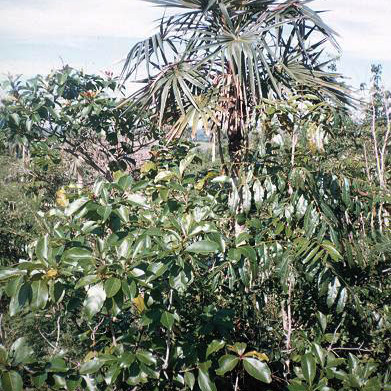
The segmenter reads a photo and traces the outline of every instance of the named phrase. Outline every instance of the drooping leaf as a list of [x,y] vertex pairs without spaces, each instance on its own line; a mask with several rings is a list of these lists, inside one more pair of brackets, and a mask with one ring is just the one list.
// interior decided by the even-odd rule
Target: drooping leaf
[[339,290],[340,286],[340,283],[337,277],[335,277],[333,281],[329,283],[328,287],[327,300],[327,306],[330,308],[334,303],[338,295]]
[[197,381],[201,391],[217,391],[216,385],[214,383],[210,378],[209,373],[209,369],[211,365],[210,361],[207,362],[199,364],[199,369]]
[[272,382],[271,373],[270,369],[266,363],[254,358],[247,358],[247,357],[243,359],[243,364],[246,371],[253,377],[265,383],[271,384],[270,383]]
[[32,296],[31,305],[32,309],[38,310],[39,309],[43,309],[46,305],[48,298],[49,295],[47,282],[44,280],[36,280],[38,281],[33,281],[31,285],[32,291]]
[[189,371],[186,371],[184,375],[184,381],[186,385],[191,389],[189,390],[193,390],[195,383],[195,377],[193,373]]

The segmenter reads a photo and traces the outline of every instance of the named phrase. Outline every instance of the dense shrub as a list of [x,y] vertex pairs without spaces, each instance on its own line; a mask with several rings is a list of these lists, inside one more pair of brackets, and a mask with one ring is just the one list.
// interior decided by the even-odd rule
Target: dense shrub
[[[196,171],[197,158],[185,143],[172,149],[165,147],[143,166],[138,180],[118,171],[113,182],[97,182],[93,188],[69,197],[69,203],[46,213],[47,233],[31,246],[30,260],[0,271],[4,291],[10,298],[10,315],[33,312],[40,318],[50,313],[53,333],[46,333],[47,343],[58,347],[45,357],[38,357],[28,348],[26,339],[18,338],[9,350],[1,348],[2,388],[13,390],[28,389],[99,389],[106,390],[147,389],[216,389],[363,390],[386,390],[389,383],[390,326],[391,314],[387,298],[390,294],[389,237],[380,235],[375,226],[371,227],[369,215],[376,212],[377,204],[360,195],[355,180],[318,170],[309,171],[299,160],[292,170],[289,165],[290,154],[256,153],[253,161],[240,173],[241,182],[234,185],[229,178],[216,171]],[[79,351],[66,350],[62,344],[63,323],[54,321],[67,318],[79,332]],[[236,205],[239,195],[243,197],[244,209],[239,221],[245,228],[239,237],[235,235]],[[266,143],[264,151],[272,146]]]

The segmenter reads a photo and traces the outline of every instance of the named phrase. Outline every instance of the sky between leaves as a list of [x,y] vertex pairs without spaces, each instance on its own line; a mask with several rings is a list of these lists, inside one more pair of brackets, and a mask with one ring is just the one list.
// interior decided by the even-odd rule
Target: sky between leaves
[[[0,0],[0,79],[9,72],[13,74],[23,74],[28,77],[39,73],[44,74],[65,64],[91,72],[97,73],[108,70],[121,71],[121,61],[135,42],[148,36],[157,25],[156,21],[165,11],[161,8],[156,8],[141,0]],[[344,52],[338,67],[339,71],[350,78],[350,84],[357,88],[363,82],[369,82],[371,63],[382,63],[384,79],[387,88],[391,86],[391,0],[313,0],[311,7],[317,10],[331,10],[321,16],[340,36],[338,40]]]

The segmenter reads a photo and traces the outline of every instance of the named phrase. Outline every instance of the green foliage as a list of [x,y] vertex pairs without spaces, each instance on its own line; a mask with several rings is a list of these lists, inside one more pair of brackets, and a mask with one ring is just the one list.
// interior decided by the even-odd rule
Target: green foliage
[[104,177],[111,180],[111,172],[120,169],[126,170],[135,164],[133,153],[149,143],[154,134],[146,113],[137,113],[126,105],[122,108],[118,107],[120,102],[114,95],[114,91],[119,88],[117,80],[109,75],[105,78],[94,75],[89,75],[66,66],[60,70],[54,71],[46,77],[41,76],[25,81],[12,77],[3,85],[7,94],[3,100],[0,109],[0,137],[5,137],[5,146],[16,153],[18,157],[31,155],[35,159],[35,164],[44,169],[53,164],[57,164],[61,160],[68,162],[68,170],[73,171],[79,176]]
[[36,213],[38,212],[40,204],[39,200],[32,196],[31,192],[37,189],[32,184],[28,182],[28,175],[24,175],[25,171],[21,163],[8,156],[0,156],[0,264],[15,263],[18,259],[26,256],[26,248],[33,238],[39,234],[40,230],[36,218]]
[[[196,171],[195,151],[186,143],[156,149],[152,161],[143,166],[137,180],[122,172],[115,172],[113,182],[98,181],[91,190],[85,189],[82,194],[67,194],[70,203],[46,213],[47,232],[31,246],[30,259],[0,270],[2,288],[11,301],[9,309],[12,315],[33,313],[39,318],[49,311],[52,317],[72,319],[79,334],[79,352],[67,350],[58,341],[59,349],[44,357],[31,357],[29,348],[23,348],[27,358],[15,360],[12,346],[1,350],[6,363],[1,366],[3,388],[12,382],[18,390],[21,376],[26,389],[81,389],[124,390],[134,386],[138,389],[197,389],[201,390],[232,389],[236,383],[242,390],[261,388],[299,390],[383,390],[389,383],[389,365],[391,312],[387,299],[391,290],[388,238],[380,234],[369,222],[374,207],[360,193],[360,182],[320,170],[309,171],[298,156],[294,169],[290,168],[290,153],[256,152],[247,166],[241,168],[236,184],[218,172]],[[238,237],[234,229],[236,218],[235,195],[247,194],[248,204],[241,217],[245,228]],[[56,334],[46,335],[51,344],[56,345]],[[272,149],[272,143],[265,142],[265,151]]]

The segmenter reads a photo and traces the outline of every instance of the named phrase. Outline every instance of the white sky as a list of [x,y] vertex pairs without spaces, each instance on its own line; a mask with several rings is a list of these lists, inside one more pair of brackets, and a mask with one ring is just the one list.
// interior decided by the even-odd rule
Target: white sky
[[[28,76],[38,73],[47,73],[54,67],[60,67],[63,61],[76,68],[82,67],[88,72],[95,72],[112,69],[114,64],[126,56],[128,50],[136,41],[149,35],[153,30],[155,22],[165,11],[161,8],[156,8],[140,0],[0,0],[0,73],[22,73]],[[322,15],[325,21],[340,34],[339,41],[343,50],[342,60],[338,69],[351,78],[351,83],[357,87],[361,81],[368,81],[370,63],[382,63],[385,83],[391,86],[391,0],[314,0],[310,6],[318,10],[327,9],[331,11]],[[114,69],[121,69],[119,65]]]

